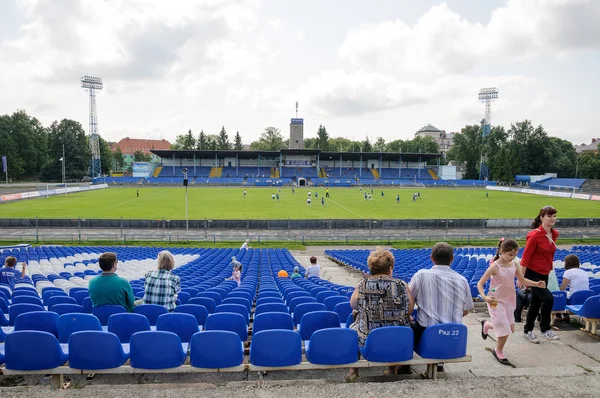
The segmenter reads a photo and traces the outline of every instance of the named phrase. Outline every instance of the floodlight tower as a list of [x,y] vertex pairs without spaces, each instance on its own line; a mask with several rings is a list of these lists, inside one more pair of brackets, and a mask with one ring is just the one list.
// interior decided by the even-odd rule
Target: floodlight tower
[[81,87],[89,90],[89,141],[92,157],[90,170],[92,178],[96,177],[100,177],[102,173],[101,168],[98,127],[97,119],[96,102],[95,92],[103,89],[103,84],[102,79],[98,77],[85,76],[81,78]]
[[485,104],[485,115],[483,120],[481,121],[482,125],[482,138],[483,146],[480,167],[479,180],[487,180],[489,177],[489,169],[487,163],[485,145],[487,145],[487,138],[491,131],[491,103],[498,98],[498,89],[494,87],[490,88],[486,88],[480,89],[478,96],[479,100]]

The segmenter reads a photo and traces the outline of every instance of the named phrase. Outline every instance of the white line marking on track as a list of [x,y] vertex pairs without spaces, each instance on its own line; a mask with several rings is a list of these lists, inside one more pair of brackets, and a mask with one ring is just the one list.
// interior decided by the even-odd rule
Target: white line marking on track
[[327,199],[331,202],[348,211],[354,214],[363,219],[365,219],[366,218],[357,213],[338,203],[331,199]]

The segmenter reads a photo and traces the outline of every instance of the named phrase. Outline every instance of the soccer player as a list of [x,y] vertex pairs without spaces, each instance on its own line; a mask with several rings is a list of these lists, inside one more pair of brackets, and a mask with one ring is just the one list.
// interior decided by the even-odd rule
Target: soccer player
[[275,198],[275,193],[272,193],[272,199],[274,202]]
[[368,193],[367,198],[367,200],[371,201],[372,200],[372,196],[371,193]]
[[489,198],[489,193],[486,189],[485,195],[486,193],[486,198]]
[[396,202],[399,203],[400,203],[400,198],[399,193],[396,197]]
[[312,207],[311,203],[311,199],[309,196],[307,199],[307,206]]
[[308,197],[311,197],[311,192],[309,189],[308,193]]
[[318,198],[318,192],[315,192],[315,198]]
[[296,189],[292,188],[292,194],[295,194],[295,190]]
[[245,197],[247,193],[246,189],[244,189],[243,193],[243,197]]
[[325,197],[328,198],[330,198],[329,191],[327,187],[326,189],[326,193]]
[[136,193],[136,197],[140,198],[139,197],[139,189],[137,189]]
[[363,191],[364,195],[364,199],[367,200],[367,192],[365,191]]
[[324,198],[323,196],[321,202],[321,203],[323,207],[325,203]]
[[418,199],[421,199],[420,191],[418,191],[417,194]]
[[385,192],[381,191],[381,196],[384,197],[384,193]]
[[281,200],[280,199],[280,197],[278,193],[276,195],[277,201]]

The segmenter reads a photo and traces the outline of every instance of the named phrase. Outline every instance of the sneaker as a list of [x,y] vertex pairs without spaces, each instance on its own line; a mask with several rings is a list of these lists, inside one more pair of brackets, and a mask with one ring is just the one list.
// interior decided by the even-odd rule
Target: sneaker
[[535,344],[539,344],[540,342],[536,336],[530,331],[531,332],[527,332],[525,336],[529,341]]
[[548,330],[542,334],[546,339],[551,340],[560,340],[560,337],[555,334],[552,330]]

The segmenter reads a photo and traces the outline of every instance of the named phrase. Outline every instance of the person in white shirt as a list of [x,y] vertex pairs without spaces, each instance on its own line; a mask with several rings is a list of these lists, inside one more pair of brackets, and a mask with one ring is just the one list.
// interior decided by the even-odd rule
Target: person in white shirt
[[[574,292],[582,290],[589,290],[589,277],[587,273],[579,268],[580,266],[580,261],[577,255],[571,254],[565,257],[565,270],[560,288],[561,291],[565,291],[568,286],[567,297],[570,297]],[[556,320],[561,321],[569,322],[570,320],[568,313],[565,313],[563,316],[557,315]]]
[[319,278],[320,276],[320,265],[317,264],[317,258],[314,256],[310,256],[310,261],[311,265],[306,268],[305,277],[307,279],[310,277],[315,277]]
[[249,241],[247,238],[245,242],[244,242],[240,248],[240,250],[243,249],[249,249],[248,243],[249,245]]
[[443,241],[432,246],[431,259],[434,265],[431,269],[423,269],[418,271],[410,281],[409,287],[418,308],[417,318],[414,327],[414,344],[417,348],[423,333],[428,326],[444,323],[462,323],[462,319],[474,305],[467,279],[450,268],[454,257],[452,247]]

